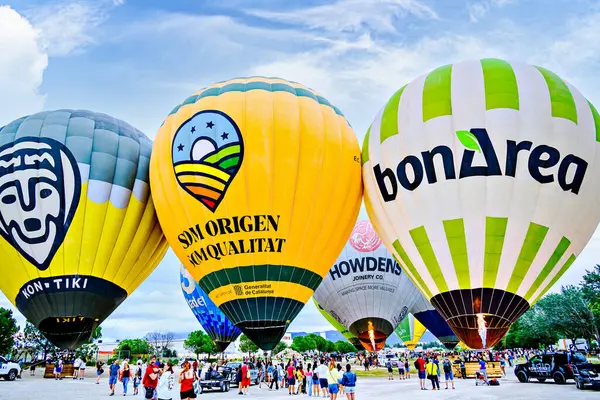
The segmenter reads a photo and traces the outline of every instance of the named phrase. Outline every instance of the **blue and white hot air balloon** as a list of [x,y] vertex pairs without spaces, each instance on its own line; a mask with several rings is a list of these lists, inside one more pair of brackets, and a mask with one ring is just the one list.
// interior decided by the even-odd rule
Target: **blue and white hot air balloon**
[[458,344],[460,340],[452,330],[449,325],[443,317],[423,295],[418,295],[419,299],[414,304],[410,311],[419,322],[436,337],[438,338],[441,343],[449,349],[453,349]]
[[180,269],[180,274],[181,286],[184,297],[190,308],[203,328],[215,343],[221,353],[228,347],[230,343],[235,341],[241,333],[241,332],[218,308],[194,280],[183,266]]

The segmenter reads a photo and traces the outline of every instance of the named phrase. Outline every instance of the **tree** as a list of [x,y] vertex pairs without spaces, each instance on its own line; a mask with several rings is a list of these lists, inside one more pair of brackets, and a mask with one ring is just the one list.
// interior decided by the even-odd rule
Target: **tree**
[[151,332],[146,335],[146,338],[151,345],[155,354],[159,353],[162,354],[171,346],[174,339],[174,334],[171,332]]
[[33,354],[43,354],[43,358],[46,359],[49,354],[55,355],[60,349],[53,344],[31,323],[27,322],[25,327],[23,331],[22,342],[22,348],[26,349]]
[[321,336],[313,333],[310,334],[306,337],[310,339],[315,343],[315,346],[307,350],[317,350],[320,352],[326,352],[328,348],[327,340]]
[[281,341],[275,346],[275,347],[272,352],[272,354],[278,354],[288,348],[288,346],[285,342]]
[[329,340],[326,340],[326,344],[324,347],[325,350],[322,350],[328,353],[331,353],[336,351],[336,348],[335,343]]
[[12,348],[15,342],[14,336],[19,330],[16,320],[13,316],[12,310],[5,309],[0,307],[0,354],[8,354]]
[[335,342],[335,351],[336,351],[340,353],[345,353],[356,352],[357,350],[352,344],[346,341],[339,340]]
[[148,341],[149,340],[143,339],[128,339],[122,340],[119,344],[117,348],[118,351],[121,352],[129,351],[129,356],[135,354],[139,355],[146,354],[150,354],[152,351],[152,347]]
[[[596,328],[600,329],[600,265],[596,264],[591,272],[586,270],[586,272],[580,285],[584,297],[587,301],[590,309],[593,315]],[[596,332],[596,340],[600,342],[600,337],[598,337],[598,332]]]
[[315,350],[317,347],[314,337],[318,335],[310,334],[306,336],[298,336],[294,337],[291,347],[294,350],[301,353],[308,351]]
[[187,350],[196,354],[199,359],[199,354],[205,353],[210,355],[218,351],[216,346],[208,334],[201,330],[197,330],[190,333],[184,342],[184,346]]
[[[574,340],[578,338],[582,338],[589,339],[598,337],[598,331],[595,319],[590,304],[585,298],[583,289],[579,287],[568,286],[563,287],[560,294],[550,294],[544,298],[545,302],[544,304],[548,307],[547,314],[551,319],[553,325],[558,332],[562,337]],[[551,314],[550,310],[555,311]]]
[[253,342],[244,334],[242,334],[240,338],[240,344],[239,348],[242,353],[253,353],[257,352],[259,349],[257,345]]

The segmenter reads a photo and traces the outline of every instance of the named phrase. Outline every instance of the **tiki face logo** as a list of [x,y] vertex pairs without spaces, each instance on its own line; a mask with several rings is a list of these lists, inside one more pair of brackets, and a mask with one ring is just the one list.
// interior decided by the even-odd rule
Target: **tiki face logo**
[[352,247],[360,252],[371,252],[377,249],[381,245],[382,241],[372,227],[369,221],[358,221],[353,230],[349,240]]
[[225,195],[228,188],[241,166],[244,152],[241,133],[235,121],[223,112],[215,110],[205,110],[196,114],[180,126],[174,137],[172,145],[172,160],[177,181],[182,188],[212,211],[216,210]]
[[47,138],[23,138],[0,148],[0,235],[16,249],[26,259],[40,270],[48,269],[54,255],[64,240],[79,202],[81,187],[81,178],[75,158],[65,146],[55,140]]

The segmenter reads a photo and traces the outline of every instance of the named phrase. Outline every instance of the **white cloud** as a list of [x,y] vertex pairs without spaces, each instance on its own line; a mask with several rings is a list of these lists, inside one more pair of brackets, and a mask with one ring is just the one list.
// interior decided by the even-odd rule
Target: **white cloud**
[[481,1],[467,4],[467,8],[471,22],[477,22],[487,16],[490,12],[493,7],[502,7],[506,5],[513,4],[517,1],[515,0],[485,0]]
[[0,126],[24,115],[40,110],[44,102],[44,96],[38,92],[43,79],[43,75],[48,63],[48,56],[38,45],[39,35],[29,21],[8,6],[0,6],[0,54],[3,54],[0,58]]
[[86,45],[93,44],[95,40],[91,32],[107,18],[106,10],[100,6],[89,3],[69,3],[51,4],[30,9],[26,14],[40,32],[41,44],[50,56],[65,56],[75,51],[79,51]]
[[362,31],[366,27],[373,31],[392,32],[396,31],[394,23],[396,19],[408,15],[412,15],[422,18],[438,18],[434,10],[417,0],[338,0],[337,2],[301,9],[297,9],[286,12],[280,12],[260,10],[251,10],[247,13],[263,18],[288,23],[299,24],[315,29],[322,29],[332,32],[353,32]]

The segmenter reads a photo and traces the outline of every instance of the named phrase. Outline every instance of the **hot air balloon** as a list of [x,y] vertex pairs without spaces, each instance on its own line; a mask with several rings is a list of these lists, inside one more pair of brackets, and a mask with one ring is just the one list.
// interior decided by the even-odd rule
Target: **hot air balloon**
[[273,349],[323,278],[346,241],[358,214],[362,192],[360,150],[353,130],[339,110],[317,93],[299,84],[276,78],[255,77],[235,79],[215,84],[201,90],[176,107],[163,123],[157,135],[151,163],[151,184],[157,191],[154,196],[160,221],[168,241],[194,279],[231,321],[264,351]]
[[408,314],[401,322],[395,330],[395,333],[409,350],[414,350],[414,349],[423,335],[425,333],[426,329],[422,323],[411,314]]
[[358,350],[365,350],[361,343],[360,340],[331,315],[316,302],[313,296],[313,301],[316,307],[330,324],[339,332]]
[[53,343],[62,348],[75,348],[88,339],[97,326],[113,312],[144,280],[160,262],[168,248],[156,216],[149,186],[149,163],[152,143],[144,134],[124,122],[104,114],[78,110],[59,110],[39,113],[16,120],[0,129],[0,255],[4,261],[0,265],[0,288],[28,320],[36,326]]
[[397,325],[403,320],[419,294],[416,288],[384,246],[368,220],[362,220],[357,222],[345,247],[314,295],[315,301],[359,339],[366,350],[377,351],[382,349],[388,336],[392,334]]
[[210,299],[206,294],[193,279],[187,270],[181,265],[180,272],[181,288],[185,299],[193,313],[203,328],[211,338],[221,353],[228,347],[230,343],[235,341],[242,332],[234,325],[227,318]]
[[446,320],[459,338],[472,348],[479,349],[493,346],[503,337],[513,322],[536,302],[570,267],[597,227],[600,215],[600,162],[595,162],[599,157],[600,115],[577,89],[547,69],[498,59],[483,59],[439,67],[398,90],[385,105],[370,127],[364,142],[362,158],[366,208],[379,234],[421,291]]
[[446,321],[437,310],[433,307],[429,301],[419,293],[417,301],[415,302],[410,311],[413,316],[428,330],[441,341],[440,342],[449,349],[453,349],[458,344],[459,340]]

